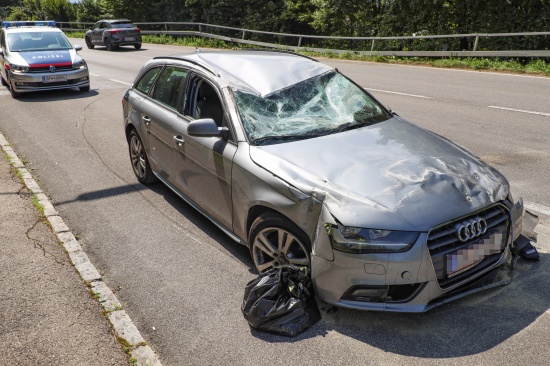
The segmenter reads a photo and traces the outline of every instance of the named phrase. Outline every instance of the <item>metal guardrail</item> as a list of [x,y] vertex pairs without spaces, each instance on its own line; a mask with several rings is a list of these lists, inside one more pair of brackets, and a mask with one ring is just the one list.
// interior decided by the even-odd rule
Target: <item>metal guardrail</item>
[[[535,37],[542,36],[550,38],[550,32],[496,33],[478,33],[443,35],[429,35],[386,37],[351,37],[304,35],[261,31],[208,24],[204,23],[184,22],[155,22],[143,23],[133,23],[140,28],[143,34],[202,37],[237,43],[262,47],[284,49],[299,51],[329,52],[338,54],[349,53],[368,56],[378,55],[387,56],[452,57],[550,57],[550,49],[508,50],[479,50],[480,40],[485,38],[508,37]],[[451,40],[458,39],[474,40],[472,50],[446,50],[447,43],[440,44],[441,50],[393,50],[375,49],[385,42],[398,42],[410,40],[416,41],[425,40]],[[304,45],[308,42],[322,40],[336,42],[346,41],[350,42],[359,41],[363,42],[362,49],[337,49]],[[85,31],[96,23],[58,22],[58,27],[65,31]],[[267,42],[249,39],[268,36],[275,38],[293,40],[292,44]],[[218,30],[218,33],[232,33],[233,37],[212,32],[212,30]],[[177,30],[173,28],[192,28],[183,30]],[[368,44],[367,50],[364,44]]]

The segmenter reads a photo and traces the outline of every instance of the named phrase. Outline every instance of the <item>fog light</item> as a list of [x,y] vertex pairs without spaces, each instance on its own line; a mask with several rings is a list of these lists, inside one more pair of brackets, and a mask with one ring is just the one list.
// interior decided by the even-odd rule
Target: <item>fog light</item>
[[360,287],[355,287],[347,291],[345,295],[341,298],[347,300],[369,302],[383,302],[387,296],[388,292],[388,286],[362,286]]
[[383,285],[365,286],[364,285],[350,287],[342,297],[341,300],[368,302],[381,302],[392,303],[409,301],[416,296],[425,285],[427,283],[417,283],[413,284],[395,285],[387,286]]

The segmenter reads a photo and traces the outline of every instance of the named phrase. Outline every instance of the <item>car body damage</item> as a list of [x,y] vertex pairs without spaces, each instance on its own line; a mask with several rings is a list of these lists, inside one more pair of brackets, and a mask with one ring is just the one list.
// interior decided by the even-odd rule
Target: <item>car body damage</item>
[[[525,241],[521,235],[524,210],[522,199],[514,200],[507,180],[496,170],[462,147],[391,113],[362,88],[333,69],[313,60],[291,53],[267,51],[228,51],[156,58],[146,63],[123,100],[125,125],[134,172],[140,181],[147,184],[158,178],[236,240],[248,246],[258,272],[286,264],[310,266],[313,284],[318,298],[334,305],[358,309],[410,312],[421,312],[470,293],[511,281],[513,242]],[[177,89],[170,85],[171,75],[186,75],[185,80],[178,79]],[[176,98],[165,98],[163,90],[177,90]]]

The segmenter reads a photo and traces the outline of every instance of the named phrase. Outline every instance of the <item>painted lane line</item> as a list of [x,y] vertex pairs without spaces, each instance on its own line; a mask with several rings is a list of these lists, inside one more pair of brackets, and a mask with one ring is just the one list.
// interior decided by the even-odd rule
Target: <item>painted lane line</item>
[[392,91],[383,90],[370,88],[364,88],[367,89],[369,91],[373,91],[385,93],[400,95],[413,97],[417,98],[428,99],[434,99],[431,97],[413,94],[404,93]]
[[94,77],[98,77],[101,75],[90,73],[89,74],[89,75]]
[[534,211],[550,216],[550,207],[546,207],[546,206],[535,203],[528,202],[524,202],[524,207],[527,209]]
[[133,86],[131,85],[133,84],[122,81],[114,79],[109,79],[107,80],[111,81],[125,85],[129,86]]
[[548,116],[550,117],[550,113],[546,113],[533,111],[523,110],[510,108],[495,106],[488,106],[488,108],[498,109],[524,113],[533,114],[537,115]]

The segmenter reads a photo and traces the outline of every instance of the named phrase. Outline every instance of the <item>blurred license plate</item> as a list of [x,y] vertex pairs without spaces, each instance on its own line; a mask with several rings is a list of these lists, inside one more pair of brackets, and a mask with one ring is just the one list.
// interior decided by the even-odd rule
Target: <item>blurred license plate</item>
[[65,75],[55,75],[53,76],[43,76],[43,81],[44,83],[59,82],[65,81],[67,80],[67,76]]
[[500,253],[502,249],[503,236],[502,233],[494,233],[487,238],[481,240],[476,243],[471,244],[467,247],[456,252],[446,256],[447,272],[448,277],[451,277],[465,271],[470,268],[481,262],[484,258],[493,254]]
[[125,37],[125,40],[128,41],[135,41],[135,37]]

